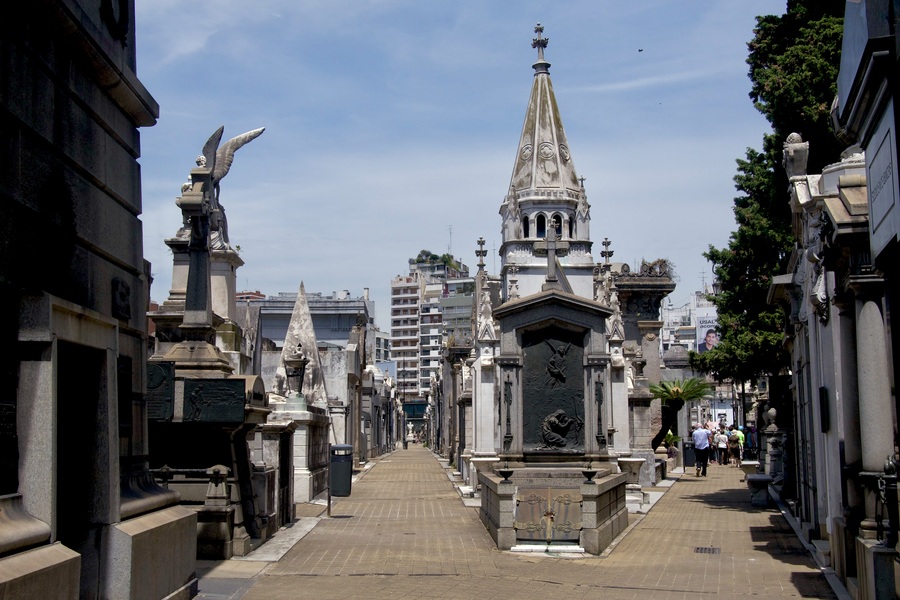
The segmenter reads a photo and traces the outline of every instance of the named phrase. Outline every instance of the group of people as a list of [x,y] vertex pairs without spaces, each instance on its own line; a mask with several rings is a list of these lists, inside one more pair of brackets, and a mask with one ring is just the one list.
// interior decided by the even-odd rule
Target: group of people
[[711,459],[721,465],[725,465],[727,460],[731,466],[740,467],[746,443],[751,440],[746,437],[742,426],[731,425],[726,428],[723,423],[717,426],[707,423],[706,425],[698,424],[693,425],[692,438],[696,462],[696,477],[707,476],[707,467]]

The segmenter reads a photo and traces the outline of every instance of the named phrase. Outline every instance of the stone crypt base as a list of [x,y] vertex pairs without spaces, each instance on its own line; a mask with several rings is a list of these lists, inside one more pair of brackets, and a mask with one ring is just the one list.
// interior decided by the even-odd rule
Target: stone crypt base
[[509,550],[518,545],[531,545],[541,544],[547,547],[570,546],[586,553],[597,555],[603,552],[609,545],[628,526],[628,513],[625,500],[627,476],[623,474],[611,474],[613,469],[599,469],[589,482],[580,469],[564,467],[529,467],[502,472],[509,478],[490,472],[479,473],[481,488],[480,518],[500,550]]

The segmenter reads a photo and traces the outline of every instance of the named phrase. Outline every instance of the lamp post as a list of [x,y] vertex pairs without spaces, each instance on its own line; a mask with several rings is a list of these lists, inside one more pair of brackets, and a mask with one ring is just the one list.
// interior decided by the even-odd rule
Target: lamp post
[[735,389],[733,381],[731,387],[731,393],[733,416],[733,424],[737,429],[741,424],[743,408],[741,399],[735,394]]

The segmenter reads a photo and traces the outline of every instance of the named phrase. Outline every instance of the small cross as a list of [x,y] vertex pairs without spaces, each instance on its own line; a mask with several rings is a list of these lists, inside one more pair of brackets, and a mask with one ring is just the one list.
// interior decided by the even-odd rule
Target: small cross
[[603,242],[600,243],[604,246],[604,250],[601,251],[600,254],[605,260],[605,264],[607,265],[611,264],[609,259],[614,255],[614,251],[608,249],[611,243],[608,238],[604,238]]
[[479,249],[475,253],[479,260],[478,265],[479,269],[483,269],[485,267],[484,258],[487,254],[487,250],[484,250],[485,241],[483,237],[480,237],[477,242]]
[[586,179],[586,178],[582,176],[579,179],[582,191],[584,188],[584,183]]
[[550,38],[543,38],[541,35],[544,30],[543,26],[539,23],[537,23],[533,31],[539,36],[533,39],[532,48],[538,48],[538,61],[544,61],[543,49],[547,47]]

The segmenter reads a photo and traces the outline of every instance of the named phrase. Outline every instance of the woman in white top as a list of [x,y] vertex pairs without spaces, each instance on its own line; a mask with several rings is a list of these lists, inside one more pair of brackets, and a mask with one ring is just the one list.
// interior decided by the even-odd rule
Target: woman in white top
[[728,451],[727,447],[728,443],[728,438],[723,429],[719,429],[714,438],[715,445],[717,449],[718,457],[718,462],[720,465],[724,465],[728,459]]

